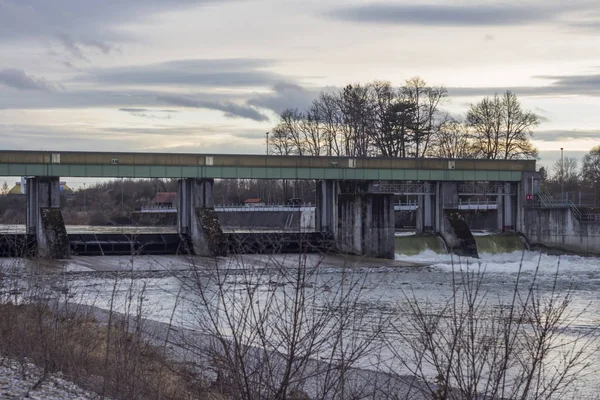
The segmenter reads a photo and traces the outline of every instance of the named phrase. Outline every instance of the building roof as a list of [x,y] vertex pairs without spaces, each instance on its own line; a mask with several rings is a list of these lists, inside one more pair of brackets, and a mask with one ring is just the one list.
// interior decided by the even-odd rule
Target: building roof
[[152,201],[153,203],[158,204],[173,203],[175,200],[177,196],[177,192],[157,192]]
[[262,199],[258,198],[249,198],[245,200],[244,203],[247,204],[263,203],[264,201]]

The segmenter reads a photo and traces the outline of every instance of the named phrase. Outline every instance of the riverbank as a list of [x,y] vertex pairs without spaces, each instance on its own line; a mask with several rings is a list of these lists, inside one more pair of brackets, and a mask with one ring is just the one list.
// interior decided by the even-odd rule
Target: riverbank
[[[65,379],[62,373],[45,374],[43,369],[27,361],[19,362],[9,358],[0,358],[0,398],[5,399],[58,400],[70,400],[93,399],[101,398],[98,394],[85,390],[74,383]],[[110,400],[109,398],[105,397],[106,400]]]

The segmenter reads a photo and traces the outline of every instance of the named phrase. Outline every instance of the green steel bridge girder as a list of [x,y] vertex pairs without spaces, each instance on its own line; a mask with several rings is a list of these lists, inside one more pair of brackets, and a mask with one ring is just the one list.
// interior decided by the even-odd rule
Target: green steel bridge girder
[[519,171],[487,170],[474,170],[408,169],[374,168],[346,168],[332,167],[328,168],[310,167],[252,167],[230,166],[185,166],[153,165],[61,164],[20,163],[0,163],[0,176],[48,176],[71,177],[124,178],[182,178],[237,179],[344,180],[368,180],[372,181],[387,180],[448,181],[483,181],[516,182],[521,181],[523,172]]

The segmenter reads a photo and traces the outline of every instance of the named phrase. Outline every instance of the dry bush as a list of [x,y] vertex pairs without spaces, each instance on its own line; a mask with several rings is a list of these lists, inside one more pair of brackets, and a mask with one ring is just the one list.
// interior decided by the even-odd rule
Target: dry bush
[[[32,362],[40,366],[44,372],[41,382],[48,373],[61,372],[69,379],[87,389],[114,399],[211,399],[215,398],[200,382],[189,378],[192,374],[185,365],[171,360],[166,356],[164,349],[151,345],[144,340],[142,312],[143,303],[129,298],[132,306],[125,315],[110,312],[108,324],[97,321],[90,309],[69,302],[68,288],[59,288],[63,293],[60,300],[48,298],[48,288],[38,281],[31,291],[22,288],[5,274],[1,281],[3,290],[0,291],[0,354],[13,359]],[[139,298],[143,298],[143,290]]]
[[191,337],[181,345],[193,349],[198,359],[205,360],[213,374],[215,389],[233,399],[341,399],[364,398],[361,387],[349,378],[359,359],[376,349],[385,321],[377,317],[367,315],[358,303],[366,274],[344,269],[340,280],[324,274],[320,261],[304,254],[286,256],[263,256],[260,262],[247,261],[244,255],[215,260],[209,268],[194,265],[192,278],[181,281],[189,297],[184,299],[197,331],[207,339],[200,342]]
[[593,372],[593,358],[597,354],[599,333],[598,329],[578,329],[577,322],[587,310],[572,311],[573,289],[558,290],[558,269],[549,292],[543,292],[538,285],[539,265],[531,276],[522,272],[522,263],[507,299],[500,299],[488,294],[484,286],[487,277],[482,266],[455,265],[452,274],[452,296],[435,304],[419,299],[414,294],[405,294],[405,300],[400,307],[400,317],[392,325],[395,332],[403,341],[403,346],[389,346],[395,359],[413,374],[426,382],[429,396],[434,399],[559,399],[576,394],[577,380]]

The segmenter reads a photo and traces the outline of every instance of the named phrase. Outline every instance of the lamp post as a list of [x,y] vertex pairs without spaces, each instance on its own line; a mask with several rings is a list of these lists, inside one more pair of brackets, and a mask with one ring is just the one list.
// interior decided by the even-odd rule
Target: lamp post
[[597,180],[594,180],[594,207],[596,207],[597,201]]
[[83,189],[84,205],[84,212],[87,212],[86,195],[86,184],[84,181],[83,185]]
[[565,172],[565,168],[563,154],[563,147],[560,148],[561,152],[561,199],[563,203],[565,202],[564,195],[564,184]]
[[266,132],[266,154],[268,157],[269,153],[269,136],[270,132]]

